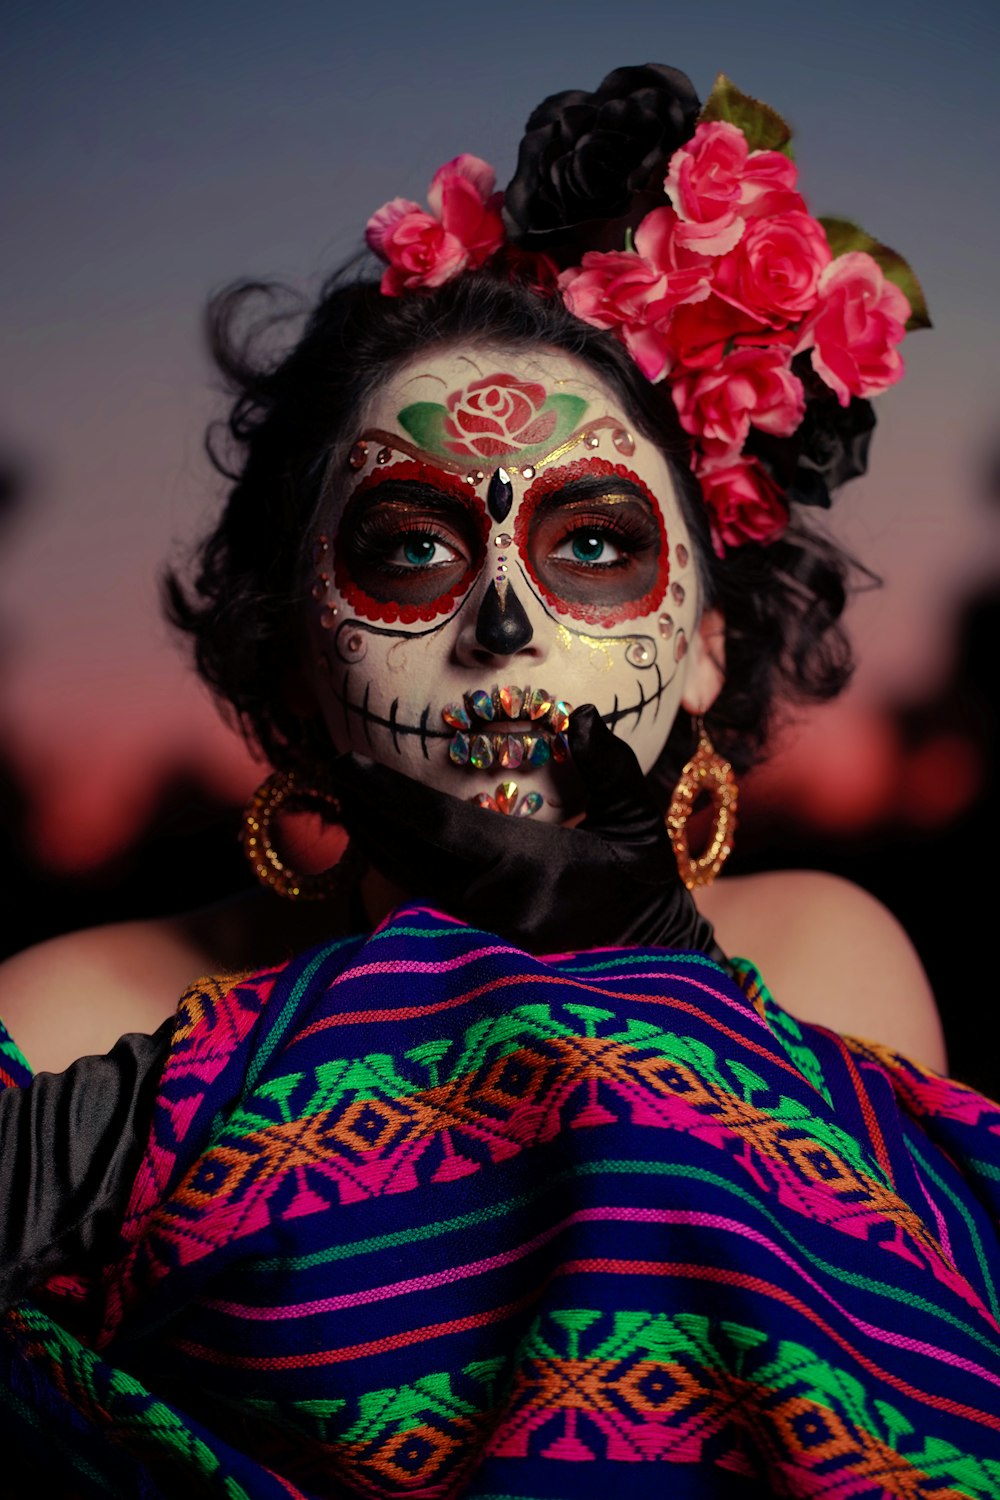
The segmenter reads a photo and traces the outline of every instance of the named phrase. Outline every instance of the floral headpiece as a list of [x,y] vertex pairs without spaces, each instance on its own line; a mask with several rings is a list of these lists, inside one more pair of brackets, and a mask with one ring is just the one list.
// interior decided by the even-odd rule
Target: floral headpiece
[[743,94],[721,73],[702,108],[686,75],[658,64],[614,70],[593,94],[572,90],[548,97],[529,118],[514,177],[503,194],[495,192],[495,172],[477,156],[461,155],[437,171],[428,194],[429,208],[396,198],[370,218],[365,238],[387,266],[380,286],[387,296],[432,289],[486,263],[503,269],[543,295],[560,295],[570,313],[618,338],[650,382],[665,381],[683,428],[692,437],[692,464],[707,504],[715,550],[777,539],[787,526],[789,501],[828,507],[831,489],[864,471],[874,416],[869,400],[900,380],[905,366],[897,348],[907,331],[931,325],[920,286],[907,261],[848,220],[812,217],[798,189],[789,125],[771,108]]

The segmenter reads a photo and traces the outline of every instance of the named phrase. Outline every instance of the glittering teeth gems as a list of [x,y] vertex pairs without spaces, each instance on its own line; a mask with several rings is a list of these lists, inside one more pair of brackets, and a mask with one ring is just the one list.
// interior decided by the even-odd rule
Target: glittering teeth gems
[[544,799],[539,792],[531,792],[518,799],[518,784],[513,781],[504,781],[497,786],[494,797],[482,792],[472,799],[476,805],[484,809],[508,816],[534,816],[544,804]]
[[[553,760],[565,761],[569,755],[567,735],[571,706],[543,689],[532,690],[529,686],[508,684],[465,692],[463,702],[449,704],[441,711],[444,722],[456,732],[449,745],[449,757],[453,764],[485,771],[495,765],[504,770],[539,769]],[[523,721],[527,733],[520,733],[509,728],[504,732],[489,733],[486,726],[505,721],[510,726]]]
[[469,714],[463,704],[452,704],[445,707],[442,711],[442,717],[448,726],[464,732],[470,728],[471,722]]
[[496,716],[492,694],[482,690],[477,690],[465,695],[470,712],[482,721],[491,721]]
[[524,692],[521,688],[510,686],[499,687],[497,694],[502,714],[507,718],[513,720],[517,719],[521,716],[524,699]]

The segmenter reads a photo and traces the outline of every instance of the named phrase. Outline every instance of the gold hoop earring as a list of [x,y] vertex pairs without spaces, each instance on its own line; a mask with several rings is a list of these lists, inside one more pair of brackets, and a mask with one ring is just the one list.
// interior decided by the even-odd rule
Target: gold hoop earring
[[[715,879],[732,850],[738,803],[738,786],[730,763],[718,755],[700,719],[696,721],[699,738],[695,751],[683,768],[665,819],[682,882],[688,890],[711,883]],[[700,856],[692,857],[688,843],[686,826],[698,795],[704,791],[710,797],[714,811],[714,822],[706,848]]]
[[244,812],[240,837],[244,852],[258,881],[281,896],[293,900],[321,900],[332,894],[338,884],[339,864],[315,874],[296,872],[280,858],[271,839],[271,821],[281,807],[303,810],[333,812],[336,821],[340,821],[340,805],[332,794],[314,786],[300,782],[294,772],[273,772],[255,791]]

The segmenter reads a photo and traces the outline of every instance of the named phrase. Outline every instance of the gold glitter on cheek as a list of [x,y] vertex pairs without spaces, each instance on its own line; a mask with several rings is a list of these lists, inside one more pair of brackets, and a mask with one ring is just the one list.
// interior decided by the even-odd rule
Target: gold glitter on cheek
[[615,641],[592,637],[569,631],[565,626],[559,625],[556,631],[556,645],[561,650],[567,652],[576,646],[584,648],[589,652],[588,664],[591,670],[608,672],[613,669],[615,662],[614,651]]

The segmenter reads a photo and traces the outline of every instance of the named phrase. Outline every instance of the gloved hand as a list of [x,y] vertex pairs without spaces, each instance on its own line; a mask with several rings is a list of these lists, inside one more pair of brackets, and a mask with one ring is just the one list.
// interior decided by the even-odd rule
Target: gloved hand
[[724,961],[710,927],[681,881],[663,817],[649,799],[640,767],[631,748],[608,729],[593,706],[584,704],[570,715],[568,735],[573,764],[586,796],[587,816],[577,828],[539,822],[530,817],[503,816],[432,788],[353,752],[339,757],[330,769],[330,786],[342,802],[342,818],[353,842],[376,868],[418,900],[426,900],[463,921],[496,933],[526,950],[541,953],[609,946],[654,946],[704,952]]

